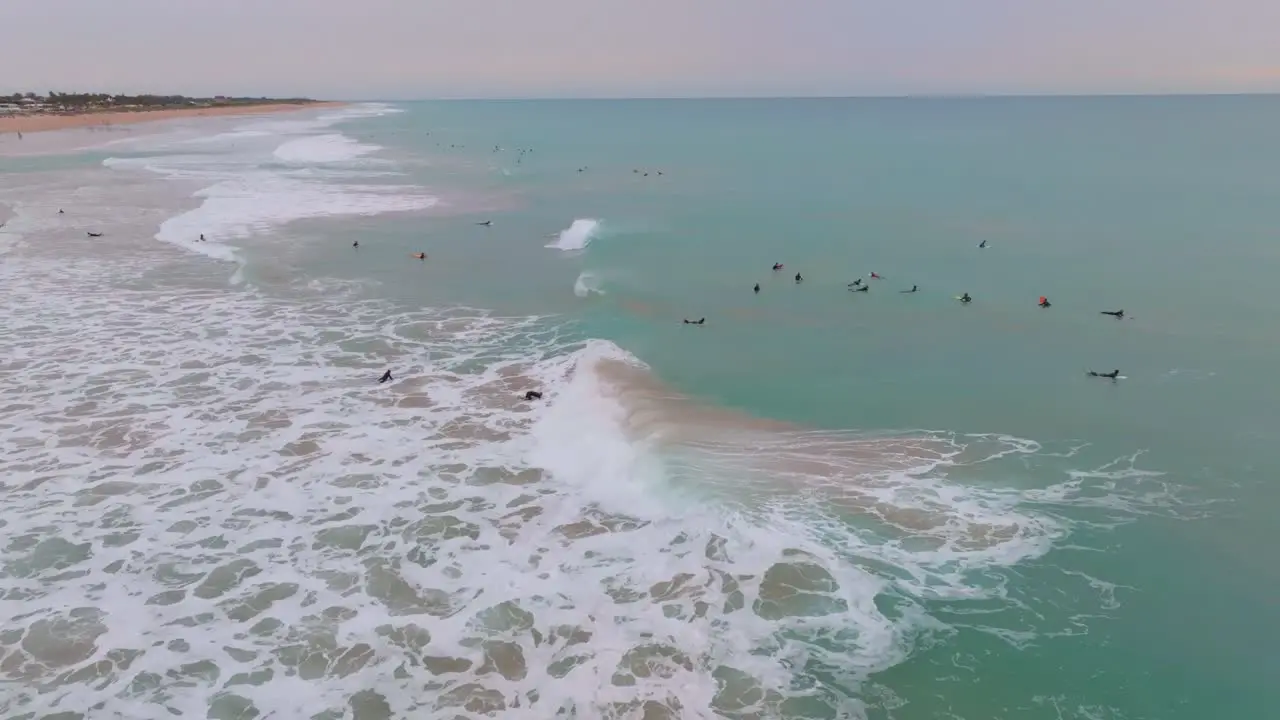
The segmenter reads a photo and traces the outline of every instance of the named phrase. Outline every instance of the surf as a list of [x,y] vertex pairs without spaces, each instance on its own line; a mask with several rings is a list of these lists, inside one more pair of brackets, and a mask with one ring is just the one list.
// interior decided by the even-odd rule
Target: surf
[[[144,171],[170,179],[200,182],[204,185],[191,195],[200,200],[198,206],[170,217],[160,224],[154,238],[215,259],[243,265],[243,242],[291,222],[322,217],[365,216],[426,210],[436,205],[439,199],[417,186],[367,183],[368,172],[341,167],[381,149],[326,130],[335,124],[360,117],[373,117],[390,112],[386,107],[356,107],[310,119],[251,122],[223,135],[255,140],[246,150],[225,141],[223,153],[198,155],[167,153],[162,142],[152,151],[161,153],[143,158],[107,158],[102,165],[121,172]],[[280,160],[296,167],[286,169],[271,166]],[[233,285],[243,277],[240,268],[231,278]]]
[[559,233],[554,242],[550,243],[545,247],[566,251],[583,250],[594,240],[598,237],[601,229],[600,221],[593,219],[575,219],[571,225]]
[[[15,701],[35,716],[91,706],[106,718],[180,713],[191,716],[427,715],[864,717],[879,674],[962,634],[989,632],[1024,645],[1059,629],[1041,618],[1015,567],[1069,544],[1096,508],[1110,524],[1151,508],[1145,494],[1159,479],[1124,467],[1054,477],[1027,471],[1052,455],[1029,439],[907,429],[875,431],[808,426],[760,417],[682,391],[622,345],[597,338],[573,317],[517,315],[379,297],[353,280],[316,274],[234,289],[207,282],[210,263],[171,248],[207,234],[196,252],[229,248],[251,261],[255,242],[327,249],[307,233],[275,234],[292,219],[376,214],[398,197],[421,203],[430,194],[415,186],[361,188],[342,164],[281,168],[273,152],[299,133],[332,133],[320,123],[236,139],[223,156],[158,156],[16,191],[13,247],[0,267],[10,311],[0,316],[3,358],[0,487],[5,493],[0,612],[14,621],[0,642],[7,661],[23,673]],[[548,247],[582,250],[600,233],[599,221],[578,219]],[[601,292],[604,269],[578,273],[573,292]],[[382,254],[369,242],[360,262],[404,263],[405,248]],[[77,223],[112,224],[111,243],[87,241]],[[563,276],[547,292],[570,307],[599,305],[567,301]],[[853,396],[852,413],[872,427],[876,418]],[[81,202],[63,219],[52,210],[69,195]],[[333,257],[351,258],[345,237]],[[389,367],[396,381],[376,384]]]
[[351,161],[381,150],[380,146],[361,143],[342,134],[325,134],[300,138],[283,143],[273,151],[274,157],[284,162],[301,164],[320,163],[338,163]]
[[574,284],[574,294],[580,298],[585,298],[591,295],[601,295],[606,294],[602,288],[603,282],[597,275],[589,271],[583,271],[577,277]]

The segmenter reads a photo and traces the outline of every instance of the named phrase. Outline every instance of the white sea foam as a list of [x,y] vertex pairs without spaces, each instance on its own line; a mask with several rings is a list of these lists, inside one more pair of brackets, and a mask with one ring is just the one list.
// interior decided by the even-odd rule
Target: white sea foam
[[[145,174],[95,185],[22,190],[11,223],[22,238],[0,264],[7,312],[0,313],[0,670],[12,692],[0,699],[0,715],[79,712],[95,718],[278,717],[863,717],[859,688],[868,675],[896,664],[939,624],[923,613],[922,598],[980,598],[1001,606],[1002,587],[973,578],[1042,553],[1072,528],[1055,510],[1086,494],[1095,503],[1098,479],[1133,469],[1106,467],[1054,489],[971,488],[947,478],[947,470],[1000,457],[1026,458],[1035,444],[994,435],[974,439],[921,434],[890,442],[846,432],[672,432],[688,423],[636,402],[610,368],[624,366],[650,379],[637,359],[607,341],[570,344],[574,329],[550,318],[495,318],[476,310],[407,309],[358,297],[321,278],[299,280],[298,288],[232,289],[201,282],[207,264],[144,238],[168,215],[165,204],[140,209],[156,193],[173,191]],[[235,238],[316,213],[324,187],[289,176],[178,162],[172,173],[207,188],[193,217]],[[109,246],[84,238],[89,223],[116,212]],[[198,230],[189,213],[166,221],[160,232],[184,239]],[[271,207],[255,195],[298,202],[311,214]],[[57,216],[53,198],[77,201],[77,214]],[[375,379],[389,366],[396,381],[380,386]],[[544,399],[524,403],[524,390],[544,391]]]
[[[316,134],[343,120],[387,114],[393,108],[372,105],[354,107],[302,120],[261,120],[248,123],[232,133],[214,136],[213,140],[275,139],[275,146],[269,157],[253,150],[197,155],[181,154],[136,158],[110,158],[103,163],[109,168],[146,170],[174,180],[188,180],[207,184],[193,194],[202,200],[201,206],[164,221],[155,238],[222,261],[244,262],[237,243],[287,223],[308,218],[343,216],[365,216],[427,209],[437,201],[418,187],[354,182],[383,173],[334,169],[334,165],[358,159],[379,149],[336,133]],[[299,167],[289,170],[270,169],[263,164],[281,160]],[[235,283],[241,275],[238,270],[232,279]]]
[[[550,320],[495,318],[471,311],[403,311],[380,303],[319,297],[274,298],[251,291],[192,289],[175,280],[135,289],[120,284],[139,270],[135,258],[31,245],[0,269],[10,311],[0,317],[6,352],[0,366],[0,475],[7,546],[0,553],[0,613],[11,620],[0,638],[19,709],[41,712],[95,708],[94,718],[140,718],[255,710],[264,716],[303,717],[387,704],[392,717],[486,711],[507,716],[626,716],[664,706],[680,717],[714,717],[736,711],[788,718],[780,703],[801,696],[833,713],[860,714],[859,683],[908,656],[915,636],[936,624],[909,603],[887,612],[875,600],[888,589],[996,597],[980,586],[968,587],[966,573],[1041,553],[1064,526],[1019,507],[1019,493],[970,490],[937,477],[862,469],[861,476],[812,476],[816,488],[861,480],[887,519],[894,507],[939,518],[924,531],[884,536],[826,517],[821,503],[770,503],[752,511],[672,495],[660,436],[634,435],[630,408],[600,371],[605,362],[638,363],[612,343],[561,346]],[[797,436],[750,448],[815,463],[844,439]],[[1016,529],[992,542],[974,542],[977,525]],[[517,399],[534,386],[546,392],[539,404]],[[388,366],[398,379],[381,387],[373,380]],[[820,693],[808,679],[828,678]]]
[[157,235],[158,239],[173,242],[196,239],[202,231],[211,239],[244,239],[291,221],[308,218],[349,215],[374,215],[389,212],[418,210],[430,207],[436,201],[413,187],[385,185],[340,185],[305,181],[274,173],[257,172],[222,181],[196,193],[204,201],[199,208],[166,221]]
[[577,277],[574,284],[574,294],[578,297],[585,298],[593,294],[600,295],[606,294],[602,288],[602,280],[595,274],[588,271],[583,271]]
[[381,149],[378,145],[362,144],[342,134],[326,134],[300,138],[284,143],[274,151],[274,156],[280,160],[292,163],[330,163],[351,161]]
[[567,251],[585,249],[598,235],[601,228],[600,221],[593,219],[575,219],[570,227],[560,232],[555,241],[547,245],[547,247]]

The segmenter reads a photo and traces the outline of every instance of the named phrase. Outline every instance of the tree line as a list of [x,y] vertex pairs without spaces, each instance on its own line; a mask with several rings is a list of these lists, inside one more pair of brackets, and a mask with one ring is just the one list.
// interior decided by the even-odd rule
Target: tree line
[[300,104],[314,102],[306,98],[292,98],[282,99],[272,98],[226,97],[202,98],[179,95],[157,95],[151,94],[133,95],[98,93],[73,93],[49,92],[45,97],[32,92],[0,96],[0,102],[17,103],[27,100],[69,109],[77,109],[120,106],[146,107],[150,108],[184,106],[192,106],[245,105],[275,103],[288,104]]

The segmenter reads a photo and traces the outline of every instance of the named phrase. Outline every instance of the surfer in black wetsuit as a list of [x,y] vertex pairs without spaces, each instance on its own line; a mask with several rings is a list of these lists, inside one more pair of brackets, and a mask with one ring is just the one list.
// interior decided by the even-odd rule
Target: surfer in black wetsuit
[[795,281],[797,284],[803,282],[803,278],[801,274],[797,273],[795,276]]
[[99,238],[103,236],[103,232],[87,232],[88,237],[95,238]]
[[486,227],[491,226],[492,222],[491,220],[488,220],[484,221],[475,223],[480,226],[484,226]]
[[394,380],[392,373],[389,368],[381,377],[378,382],[381,384]]
[[869,285],[860,285],[862,286],[848,288],[852,292],[869,292]]
[[1094,371],[1089,371],[1087,376],[1108,379],[1112,379],[1114,380],[1118,378],[1120,372],[1118,369],[1108,373],[1098,373]]
[[959,299],[959,301],[965,304],[971,303],[972,299],[966,291]]
[[983,239],[978,246],[979,249],[985,249],[987,246],[987,240]]
[[1122,309],[1117,311],[1101,311],[1100,315],[1101,314],[1112,316],[1118,319],[1123,319],[1124,317],[1125,311]]
[[757,294],[759,293],[761,289],[759,284],[757,283],[756,283],[753,288],[753,292]]
[[525,393],[524,398],[527,401],[531,401],[536,399],[540,399],[543,397],[542,393],[538,391],[530,390]]
[[919,290],[917,285],[913,285],[913,287],[909,290],[900,291],[900,292],[905,294],[910,293],[915,293]]
[[688,319],[684,319],[683,322],[684,324],[695,325],[701,325],[705,324],[705,317],[704,317],[696,321],[692,321]]
[[848,287],[852,288],[854,287],[858,287],[863,285],[863,281],[860,277],[853,282],[848,284]]
[[353,248],[358,250],[359,248],[359,244],[358,240],[354,241],[353,240],[352,246]]

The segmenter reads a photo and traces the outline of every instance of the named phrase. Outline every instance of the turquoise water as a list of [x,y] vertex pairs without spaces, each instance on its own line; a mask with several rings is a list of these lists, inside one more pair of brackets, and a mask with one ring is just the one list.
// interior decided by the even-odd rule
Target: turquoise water
[[[0,161],[3,274],[15,297],[0,388],[11,509],[0,520],[17,539],[0,552],[0,605],[25,626],[0,636],[0,673],[19,684],[13,708],[101,709],[105,718],[178,707],[211,716],[348,717],[450,716],[465,706],[508,716],[1109,720],[1270,718],[1280,706],[1280,572],[1269,556],[1280,499],[1279,363],[1280,97],[1177,98],[428,102],[308,123],[295,117],[191,126],[94,151]],[[545,403],[518,402],[528,386],[546,391]],[[587,226],[589,244],[561,249]],[[1117,383],[1085,376],[1120,368]],[[389,366],[396,382],[372,383]]]
[[[1083,523],[1063,547],[987,577],[1018,603],[925,602],[928,612],[951,629],[934,634],[904,662],[875,677],[884,696],[869,701],[871,717],[1149,718],[1262,717],[1280,701],[1272,682],[1280,670],[1270,638],[1279,628],[1280,573],[1266,559],[1273,530],[1280,392],[1271,377],[1280,363],[1274,279],[1280,275],[1280,98],[1185,98],[421,103],[403,114],[350,125],[346,132],[414,162],[413,179],[438,191],[452,211],[349,228],[364,244],[354,261],[344,244],[312,262],[384,282],[384,292],[411,302],[477,305],[505,312],[566,313],[580,319],[583,335],[610,339],[647,362],[661,380],[705,403],[817,428],[1003,433],[1036,440],[1049,456],[967,470],[965,482],[1034,488],[1121,458],[1119,466],[1158,474],[1169,503],[1156,502],[1143,475],[1120,476],[1093,490],[1100,502],[1064,512]],[[585,250],[569,253],[543,247],[577,218],[600,219],[601,232]],[[574,281],[585,270],[598,278],[604,295],[574,296]],[[845,284],[874,270],[885,277],[866,294],[848,294]],[[1084,370],[1116,368],[1128,378],[1115,384],[1087,379]],[[385,262],[419,250],[430,253],[429,264]],[[1132,319],[1115,321],[1097,312],[1120,308]],[[687,328],[679,320],[706,316],[707,327]],[[953,301],[963,291],[976,298],[968,307]]]

